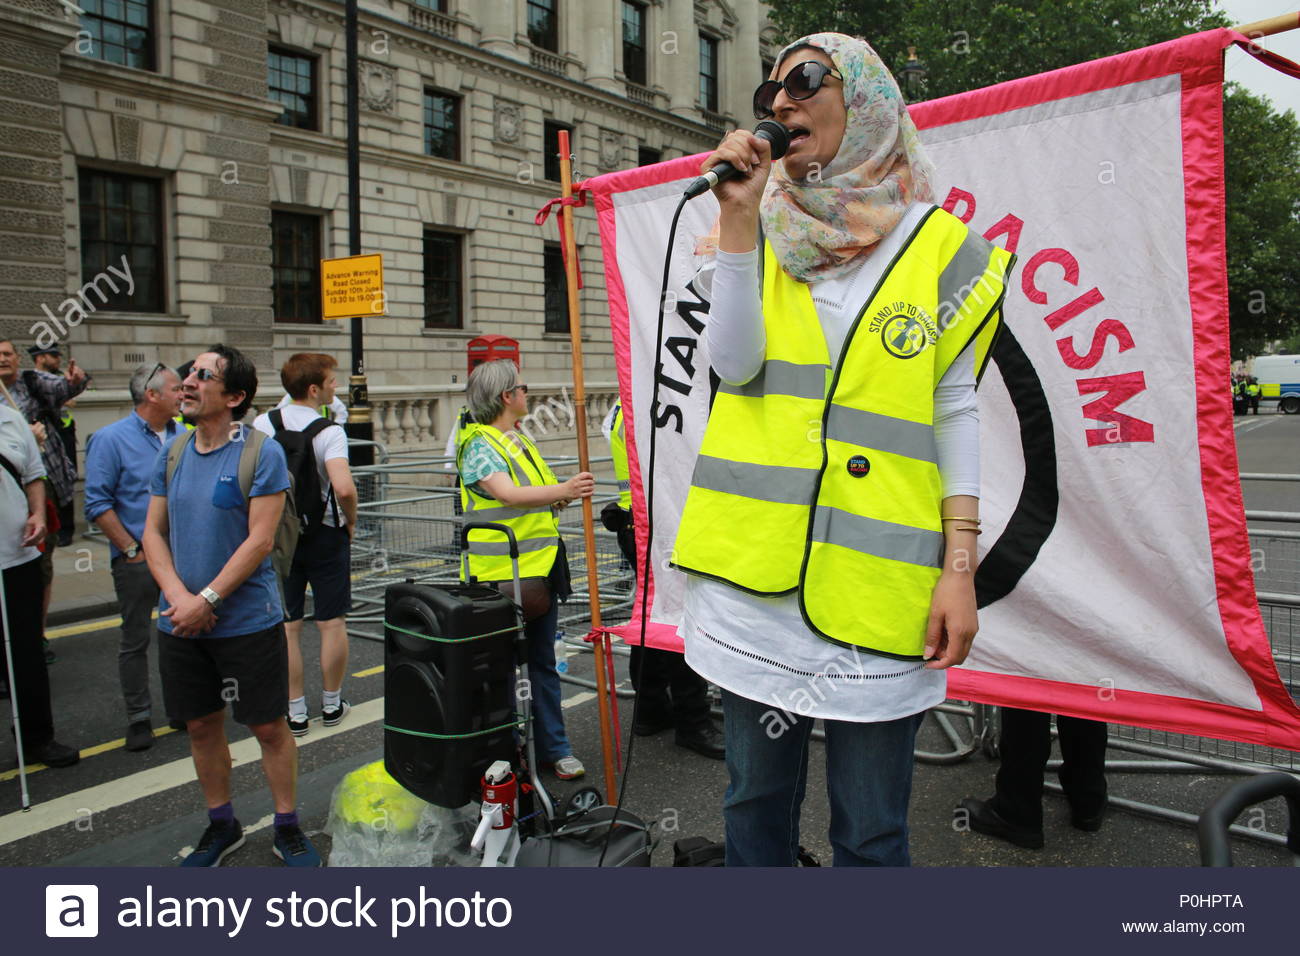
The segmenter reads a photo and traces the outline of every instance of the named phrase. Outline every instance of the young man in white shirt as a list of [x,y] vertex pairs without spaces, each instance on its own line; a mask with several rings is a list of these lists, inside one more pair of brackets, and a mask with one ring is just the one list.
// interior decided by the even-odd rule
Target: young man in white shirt
[[343,719],[351,707],[340,693],[348,658],[346,613],[350,605],[350,542],[355,525],[358,496],[349,466],[347,440],[342,427],[321,417],[319,410],[335,401],[337,360],[322,353],[299,353],[290,357],[281,370],[281,381],[292,399],[290,404],[255,418],[254,426],[289,447],[294,443],[288,432],[308,432],[322,498],[315,509],[304,498],[304,489],[294,489],[299,513],[309,516],[284,588],[289,660],[289,727],[295,736],[305,735],[309,728],[300,643],[307,585],[311,586],[315,610],[314,618],[320,634],[320,659],[322,674],[322,721],[332,727]]

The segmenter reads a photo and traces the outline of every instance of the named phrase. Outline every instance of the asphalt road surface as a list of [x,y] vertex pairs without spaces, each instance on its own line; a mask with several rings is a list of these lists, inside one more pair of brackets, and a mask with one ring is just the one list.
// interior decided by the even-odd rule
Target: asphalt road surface
[[[59,660],[50,670],[59,739],[83,749],[82,763],[70,769],[34,769],[28,777],[34,809],[21,813],[14,744],[7,735],[0,740],[0,865],[174,865],[198,839],[206,821],[184,734],[162,730],[151,750],[132,754],[122,748],[124,725],[117,685],[115,623],[98,621],[51,629]],[[917,865],[1184,866],[1198,862],[1195,834],[1190,827],[1120,809],[1113,811],[1100,833],[1072,830],[1063,799],[1051,794],[1045,800],[1047,847],[1039,852],[1017,849],[954,826],[953,808],[963,796],[990,794],[995,763],[979,752],[949,764],[917,763],[911,813],[913,857]],[[325,855],[331,846],[326,828],[331,794],[345,773],[382,757],[383,678],[381,645],[354,639],[344,693],[355,709],[339,727],[324,729],[316,712],[309,734],[299,740],[301,818]],[[696,835],[722,839],[721,801],[727,778],[724,765],[675,747],[670,733],[635,740],[624,806],[658,825],[662,841],[655,854],[655,865],[670,865],[672,840]],[[241,726],[227,722],[236,764],[233,775],[236,811],[248,835],[246,846],[227,859],[227,865],[280,866],[271,853],[271,803],[258,762],[258,749]],[[1194,768],[1178,773],[1112,773],[1111,795],[1196,814],[1235,778]],[[1241,471],[1300,474],[1300,417],[1267,414],[1235,421]],[[585,779],[565,784],[546,777],[549,789],[561,799],[584,784],[603,788],[595,695],[583,686],[565,685],[566,719],[575,750],[589,768]],[[822,744],[812,746],[809,789],[803,812],[804,844],[821,859],[829,861]],[[1243,487],[1247,509],[1300,512],[1300,483],[1249,482]],[[1290,855],[1282,848],[1239,839],[1234,841],[1236,865],[1290,866]],[[922,732],[921,750],[950,753],[954,747],[931,717]],[[573,677],[592,679],[590,654],[570,654]],[[307,698],[314,712],[319,710],[319,670],[309,666]],[[1262,823],[1277,833],[1283,828],[1281,807],[1269,806]],[[309,624],[302,641],[308,662],[316,655],[316,633]],[[620,700],[623,738],[627,742],[632,701]],[[1113,759],[1132,760],[1134,755],[1112,750]],[[963,718],[952,718],[963,735],[969,734]],[[619,677],[626,677],[626,658],[619,656]],[[154,700],[161,701],[155,666]],[[1269,587],[1284,590],[1281,578]]]

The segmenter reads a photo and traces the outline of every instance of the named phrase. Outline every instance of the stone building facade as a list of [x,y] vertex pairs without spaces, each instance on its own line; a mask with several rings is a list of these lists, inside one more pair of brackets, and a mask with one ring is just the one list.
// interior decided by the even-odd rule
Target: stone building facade
[[[271,393],[279,364],[295,350],[327,350],[349,365],[348,323],[319,321],[318,259],[348,254],[344,4],[318,0],[80,0],[81,15],[57,0],[7,0],[0,14],[0,332],[28,345],[45,324],[96,380],[81,406],[82,435],[124,412],[126,376],[140,362],[180,363],[218,339],[253,355]],[[362,251],[383,253],[387,315],[365,320],[366,363],[379,430],[397,446],[440,447],[464,384],[466,343],[478,334],[502,333],[520,340],[524,376],[555,391],[571,377],[567,321],[556,298],[557,230],[533,224],[535,210],[560,192],[546,158],[557,128],[572,129],[576,171],[585,176],[706,150],[730,127],[749,121],[749,97],[770,52],[760,0],[360,0]],[[586,375],[595,392],[610,395],[615,378],[595,217],[582,210],[576,231],[585,283],[581,299]],[[109,289],[113,266],[131,269],[135,289]]]

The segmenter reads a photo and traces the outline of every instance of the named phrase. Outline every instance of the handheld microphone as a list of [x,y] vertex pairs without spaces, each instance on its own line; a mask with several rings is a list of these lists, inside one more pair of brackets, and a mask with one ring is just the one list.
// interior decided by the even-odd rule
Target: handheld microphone
[[[728,162],[723,162],[711,168],[708,172],[694,180],[683,194],[686,200],[692,199],[708,191],[717,183],[743,175],[738,169]],[[753,134],[771,144],[771,158],[775,160],[783,157],[789,146],[789,134],[785,127],[772,120],[764,120],[758,124]]]

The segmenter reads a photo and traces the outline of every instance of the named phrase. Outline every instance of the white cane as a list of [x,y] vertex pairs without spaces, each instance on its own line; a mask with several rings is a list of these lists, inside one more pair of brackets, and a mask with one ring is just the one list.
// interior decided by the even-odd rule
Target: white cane
[[3,570],[0,570],[0,622],[3,626],[4,634],[4,643],[13,721],[17,751],[20,783],[21,807],[24,812],[30,811],[31,803],[27,783],[23,738],[18,705],[18,693],[11,648],[11,632],[7,610],[7,601]]

